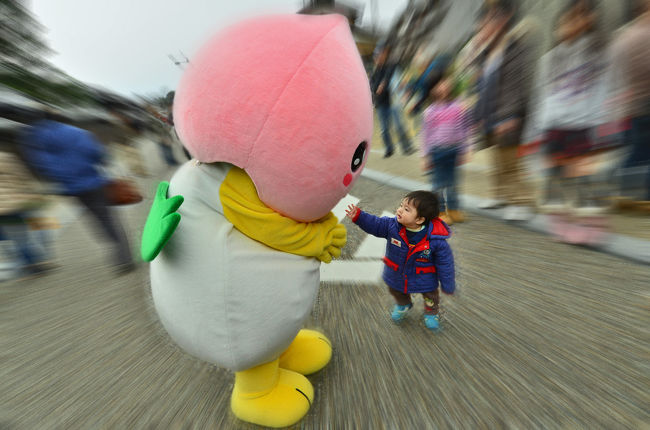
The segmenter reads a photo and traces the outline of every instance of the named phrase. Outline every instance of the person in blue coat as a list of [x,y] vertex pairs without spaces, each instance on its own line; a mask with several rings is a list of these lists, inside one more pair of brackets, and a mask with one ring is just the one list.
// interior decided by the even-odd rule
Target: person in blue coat
[[452,295],[455,290],[455,268],[452,250],[447,241],[451,235],[450,229],[439,217],[439,203],[436,194],[428,191],[415,191],[408,194],[403,198],[397,211],[395,217],[378,217],[363,211],[355,205],[349,205],[345,214],[364,231],[377,237],[385,238],[387,242],[384,263],[383,278],[396,302],[391,314],[392,319],[396,322],[402,321],[412,307],[411,294],[416,293],[422,294],[424,299],[424,320],[426,327],[436,332],[440,329],[439,316],[439,284],[444,294]]
[[75,197],[82,205],[86,207],[95,219],[99,228],[115,245],[114,263],[119,273],[129,272],[135,268],[127,236],[117,216],[110,207],[107,198],[105,188],[110,180],[100,170],[107,157],[106,150],[93,134],[85,130],[60,122],[55,114],[44,113],[44,117],[34,122],[22,136],[21,151],[27,164],[43,178],[58,185],[60,194]]

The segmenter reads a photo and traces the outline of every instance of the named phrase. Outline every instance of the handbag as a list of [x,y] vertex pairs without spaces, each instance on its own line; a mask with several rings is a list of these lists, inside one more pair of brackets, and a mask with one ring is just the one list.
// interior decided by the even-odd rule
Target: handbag
[[132,180],[124,179],[118,178],[120,179],[112,179],[105,187],[107,201],[109,205],[117,205],[115,206],[133,204],[141,202],[143,198],[136,185]]

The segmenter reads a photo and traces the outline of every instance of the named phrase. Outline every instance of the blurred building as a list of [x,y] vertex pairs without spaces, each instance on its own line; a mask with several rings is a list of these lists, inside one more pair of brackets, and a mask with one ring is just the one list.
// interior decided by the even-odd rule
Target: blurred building
[[[408,59],[414,56],[420,46],[427,56],[442,52],[457,52],[460,47],[471,38],[474,31],[476,16],[484,4],[493,0],[409,0],[403,11],[396,16],[385,38],[386,43],[391,44],[399,53],[402,58]],[[518,9],[518,18],[533,18],[539,32],[539,47],[543,53],[551,48],[553,39],[552,27],[560,12],[567,5],[567,0],[513,0]],[[618,28],[633,17],[638,0],[595,0],[600,11],[599,28],[606,40]]]
[[345,16],[348,20],[357,47],[367,69],[372,68],[372,56],[376,45],[380,37],[379,33],[375,29],[363,27],[360,24],[364,8],[363,5],[340,2],[332,0],[310,0],[304,2],[304,6],[297,12],[303,14],[316,15],[337,13]]
[[[518,0],[520,17],[527,16],[534,17],[538,22],[541,38],[540,42],[543,53],[550,49],[553,43],[553,28],[558,16],[567,3],[567,0],[546,0],[542,1],[534,0]],[[637,2],[636,0],[595,0],[599,11],[598,26],[606,41],[611,38],[611,34],[615,31],[622,25],[632,19],[634,7]]]
[[386,36],[384,42],[392,47],[394,55],[400,59],[412,59],[422,44],[428,44],[434,40],[433,35],[438,27],[443,21],[449,9],[449,4],[444,0],[410,0],[402,13],[397,15]]
[[106,143],[116,139],[121,121],[114,113],[119,112],[128,118],[137,118],[145,115],[144,109],[133,101],[113,93],[84,83],[70,76],[53,65],[46,57],[52,52],[42,37],[44,29],[28,8],[26,0],[5,0],[0,3],[0,17],[3,23],[0,39],[3,48],[0,54],[0,132],[3,146],[15,144],[15,137],[22,124],[30,122],[39,117],[44,110],[55,111],[69,123],[94,132]]

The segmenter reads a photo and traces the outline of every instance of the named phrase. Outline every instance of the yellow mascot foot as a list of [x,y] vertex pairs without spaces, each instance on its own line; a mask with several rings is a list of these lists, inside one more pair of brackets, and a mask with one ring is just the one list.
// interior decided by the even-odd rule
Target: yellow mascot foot
[[325,335],[315,330],[302,329],[285,352],[280,356],[280,368],[290,370],[304,375],[308,375],[317,372],[326,366],[330,360],[332,355],[332,350],[331,343]]
[[306,415],[314,398],[314,392],[312,384],[302,375],[292,371],[279,368],[279,359],[270,363],[264,364],[235,374],[235,383],[231,398],[231,408],[236,417],[242,420],[263,426],[278,428],[293,425]]

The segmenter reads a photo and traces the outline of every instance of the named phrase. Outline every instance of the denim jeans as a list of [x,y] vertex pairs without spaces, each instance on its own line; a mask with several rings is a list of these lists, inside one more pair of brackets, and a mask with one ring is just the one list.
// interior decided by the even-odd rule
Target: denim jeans
[[438,193],[440,200],[440,211],[459,210],[459,204],[457,192],[457,163],[460,150],[457,145],[443,147],[434,147],[430,153],[430,156],[433,163],[433,190]]
[[650,202],[650,115],[643,115],[631,119],[630,128],[624,133],[624,141],[629,152],[622,168],[621,192],[623,196],[633,196]]
[[376,107],[377,112],[380,123],[383,141],[385,146],[386,152],[394,152],[394,146],[391,135],[391,123],[394,123],[400,138],[400,145],[404,152],[409,151],[411,147],[410,139],[408,137],[402,124],[400,113],[395,107],[388,105],[382,105]]
[[174,157],[173,151],[171,146],[170,145],[163,142],[159,142],[158,145],[161,152],[167,165],[170,166],[175,166],[179,164]]
[[24,213],[15,213],[13,214],[0,216],[0,241],[7,240],[13,242],[16,252],[16,258],[21,261],[16,263],[21,267],[27,266],[38,263],[44,260],[44,252],[40,249],[38,244],[34,242],[34,238],[30,233],[30,229]]

